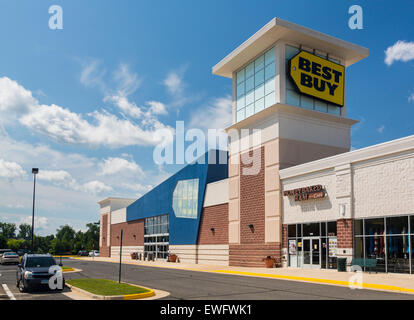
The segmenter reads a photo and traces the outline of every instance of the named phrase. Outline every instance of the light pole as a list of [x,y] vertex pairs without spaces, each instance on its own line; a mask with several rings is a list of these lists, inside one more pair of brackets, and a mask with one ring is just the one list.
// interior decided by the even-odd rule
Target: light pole
[[33,198],[32,215],[32,223],[31,238],[32,236],[31,243],[31,248],[33,254],[34,252],[34,220],[35,202],[35,192],[36,178],[36,174],[38,174],[39,170],[38,168],[32,168],[32,173],[34,176],[34,181],[33,194]]

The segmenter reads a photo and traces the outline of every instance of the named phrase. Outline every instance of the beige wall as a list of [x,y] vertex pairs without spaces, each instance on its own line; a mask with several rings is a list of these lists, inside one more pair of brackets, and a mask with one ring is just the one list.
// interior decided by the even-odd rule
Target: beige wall
[[229,245],[170,245],[169,248],[171,254],[176,254],[181,264],[182,263],[190,263],[207,264],[228,266],[229,258]]
[[[398,215],[414,214],[414,135],[404,138],[308,163],[279,171],[282,178],[282,190],[287,190],[319,184],[324,186],[328,194],[328,198],[296,202],[290,197],[283,197],[283,223],[295,223],[330,220]],[[346,206],[344,214],[340,214],[340,205]]]
[[229,181],[228,179],[224,179],[219,181],[207,184],[205,194],[203,207],[205,207],[228,203],[229,199]]

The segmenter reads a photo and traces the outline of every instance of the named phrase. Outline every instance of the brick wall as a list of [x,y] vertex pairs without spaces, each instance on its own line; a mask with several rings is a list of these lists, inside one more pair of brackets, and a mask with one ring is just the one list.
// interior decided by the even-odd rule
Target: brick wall
[[101,245],[99,249],[100,252],[100,256],[105,257],[109,257],[110,255],[110,249],[108,245],[107,247],[107,241],[108,221],[108,214],[105,214],[101,216],[101,223],[102,229],[101,227],[102,233],[100,234],[101,240]]
[[142,218],[141,220],[137,220],[129,222],[115,224],[111,225],[111,246],[120,246],[120,241],[120,234],[122,228],[123,230],[123,246],[144,246],[144,221]]
[[353,248],[353,220],[351,219],[339,219],[341,220],[337,220],[337,242],[338,248]]
[[229,265],[232,266],[257,267],[264,267],[263,259],[268,256],[276,259],[276,264],[278,267],[281,263],[281,248],[280,243],[275,243],[271,244],[252,244],[230,245],[229,248]]
[[[198,239],[198,244],[228,244],[228,203],[203,208],[201,217],[200,224]],[[210,229],[214,227],[214,232]]]
[[[256,244],[265,242],[265,193],[264,160],[264,146],[260,147],[260,152],[256,157],[260,156],[260,170],[258,174],[254,175],[247,175],[243,174],[243,169],[252,166],[244,164],[242,160],[240,160],[240,244]],[[248,224],[253,224],[254,228],[250,229]],[[249,151],[249,156],[253,157],[253,152]],[[256,163],[259,159],[254,159],[252,163]]]
[[287,224],[283,224],[282,229],[282,248],[287,248],[288,246],[288,241],[287,236],[288,226]]

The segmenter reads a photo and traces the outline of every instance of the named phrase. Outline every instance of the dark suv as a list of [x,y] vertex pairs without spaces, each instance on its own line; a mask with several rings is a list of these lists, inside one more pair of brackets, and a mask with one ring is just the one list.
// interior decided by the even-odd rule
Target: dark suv
[[[20,292],[24,292],[33,290],[35,288],[45,288],[49,289],[49,278],[54,275],[49,273],[49,267],[58,265],[53,257],[49,254],[25,254],[22,259],[20,264],[18,265],[18,269],[16,274],[17,286]],[[63,288],[65,285],[65,281],[62,274],[63,282]]]

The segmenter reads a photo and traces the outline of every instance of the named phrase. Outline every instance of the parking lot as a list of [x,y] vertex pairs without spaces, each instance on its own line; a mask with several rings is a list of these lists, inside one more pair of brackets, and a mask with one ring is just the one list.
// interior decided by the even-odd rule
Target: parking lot
[[[163,299],[182,300],[238,299],[255,300],[338,300],[346,299],[353,300],[369,299],[367,300],[381,300],[385,299],[398,300],[414,300],[414,295],[370,290],[354,290],[344,287],[282,280],[219,274],[204,272],[132,265],[124,264],[122,270],[122,277],[123,281],[169,292],[169,296]],[[20,293],[16,285],[16,265],[0,265],[0,300],[70,300],[74,294],[67,287],[61,292],[38,292]],[[77,278],[102,278],[118,280],[118,264],[114,263],[88,260],[63,259],[63,265],[83,270],[73,273],[64,273],[65,280]]]

